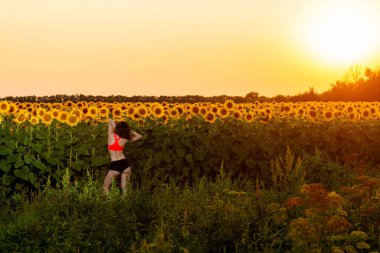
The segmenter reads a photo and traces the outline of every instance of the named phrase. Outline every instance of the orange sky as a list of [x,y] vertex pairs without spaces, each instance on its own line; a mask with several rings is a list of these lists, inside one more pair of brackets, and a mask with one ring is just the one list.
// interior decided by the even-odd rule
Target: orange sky
[[[69,94],[104,95],[201,95],[205,96],[222,95],[234,95],[243,96],[251,91],[257,91],[260,95],[273,96],[278,94],[291,95],[305,91],[311,86],[320,92],[327,90],[333,82],[341,78],[352,65],[359,64],[377,69],[380,62],[380,39],[371,34],[378,34],[380,30],[380,21],[374,11],[380,9],[380,1],[331,1],[323,6],[319,0],[207,0],[108,0],[16,0],[0,2],[0,82],[1,86],[0,97],[11,96]],[[337,40],[335,31],[326,31],[328,27],[338,26],[343,31],[342,25],[334,21],[335,16],[349,25],[353,35],[364,27],[355,29],[354,24],[365,25],[369,35],[355,36],[366,39],[350,44],[340,42],[341,46],[330,44]],[[362,43],[362,50],[350,48]],[[344,51],[335,55],[345,45]],[[355,56],[348,53],[358,51]],[[344,15],[349,15],[350,19],[345,19]],[[348,37],[346,41],[356,38]]]

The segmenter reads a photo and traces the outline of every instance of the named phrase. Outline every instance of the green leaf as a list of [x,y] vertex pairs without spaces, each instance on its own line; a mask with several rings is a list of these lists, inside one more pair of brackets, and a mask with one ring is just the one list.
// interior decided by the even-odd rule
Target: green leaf
[[40,132],[37,132],[35,137],[38,139],[43,140],[47,138],[48,137]]
[[24,161],[22,160],[20,160],[16,162],[14,166],[16,168],[18,168],[24,165]]
[[203,161],[206,155],[206,153],[201,150],[203,149],[198,148],[196,150],[195,148],[194,155],[195,159],[197,159],[199,161]]
[[32,173],[28,173],[28,179],[34,186],[35,184],[35,183],[37,179],[37,177]]
[[12,148],[12,150],[16,148],[17,144],[18,143],[14,140],[9,140],[8,143],[7,147],[8,146],[11,150]]
[[26,164],[30,164],[34,158],[34,155],[32,154],[28,154],[24,155],[24,161]]
[[163,160],[164,153],[162,152],[156,152],[158,153],[154,153],[153,156],[154,163],[157,165],[158,164]]
[[82,161],[77,161],[79,162],[74,162],[72,163],[72,167],[78,171],[82,171],[82,170],[84,167],[84,162]]
[[21,160],[22,160],[22,158],[20,154],[11,154],[9,155],[8,155],[7,159],[7,163],[15,163]]
[[91,158],[91,163],[95,166],[99,166],[106,165],[108,163],[108,159],[104,157],[100,156],[95,157]]
[[163,158],[165,162],[170,163],[171,163],[172,160],[171,159],[170,152],[166,152],[165,151],[164,156]]
[[28,146],[32,143],[30,139],[29,138],[25,138],[23,141],[23,144],[26,146]]
[[78,155],[84,155],[88,156],[89,155],[89,151],[88,151],[87,147],[83,146],[81,147],[79,147],[76,151]]
[[8,163],[4,160],[1,160],[0,163],[0,170],[1,170],[6,173],[8,173],[10,171],[11,167],[11,166],[10,164],[6,164]]
[[23,166],[23,169],[15,169],[14,171],[14,175],[18,178],[25,180],[23,181],[28,181],[28,172],[30,171],[25,171]]
[[7,186],[11,185],[14,180],[14,177],[12,176],[5,175],[3,176],[2,177],[2,184],[5,186]]
[[44,170],[46,166],[44,166],[46,165],[42,163],[41,160],[33,160],[32,163],[33,166],[40,170]]
[[4,156],[12,154],[12,149],[8,147],[2,146],[0,149],[0,155],[4,155]]
[[192,154],[188,153],[185,155],[185,160],[190,164],[188,165],[193,166],[193,158]]
[[39,143],[35,143],[37,144],[32,145],[32,150],[38,153],[41,153],[42,149],[42,145]]
[[182,173],[186,176],[189,176],[189,169],[190,171],[189,167],[185,167],[182,169]]
[[176,152],[179,157],[182,158],[183,158],[186,152],[185,149],[181,148],[176,148]]
[[183,138],[182,143],[185,147],[192,148],[193,148],[191,143],[189,139],[184,139]]

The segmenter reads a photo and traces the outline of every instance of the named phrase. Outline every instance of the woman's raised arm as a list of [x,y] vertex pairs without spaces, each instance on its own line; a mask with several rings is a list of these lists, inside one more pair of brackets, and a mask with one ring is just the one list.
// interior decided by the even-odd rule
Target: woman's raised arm
[[108,135],[113,135],[114,133],[114,132],[116,125],[114,121],[110,118],[108,122]]
[[134,141],[140,140],[142,138],[142,134],[141,136],[140,134],[136,132],[131,130],[131,140],[130,140],[131,142]]

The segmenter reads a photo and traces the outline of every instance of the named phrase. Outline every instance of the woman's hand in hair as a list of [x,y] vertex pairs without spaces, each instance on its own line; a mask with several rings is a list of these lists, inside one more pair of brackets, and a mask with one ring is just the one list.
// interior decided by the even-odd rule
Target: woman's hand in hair
[[131,130],[131,140],[130,140],[131,142],[134,141],[140,140],[142,138],[142,134],[141,136],[140,134],[136,132]]

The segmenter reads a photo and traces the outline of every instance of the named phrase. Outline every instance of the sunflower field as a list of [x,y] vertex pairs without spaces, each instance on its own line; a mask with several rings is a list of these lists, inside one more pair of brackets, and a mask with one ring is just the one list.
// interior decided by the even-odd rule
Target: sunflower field
[[[85,101],[56,103],[40,102],[13,102],[2,100],[0,104],[0,246],[0,252],[80,251],[103,252],[109,250],[113,252],[346,252],[368,252],[380,249],[380,155],[380,102],[305,102],[295,103],[271,102],[237,103],[227,99],[224,103],[198,102],[194,103],[90,102]],[[114,182],[110,197],[102,196],[101,185],[109,165],[107,146],[107,123],[109,118],[119,121],[127,121],[132,129],[143,135],[142,140],[127,144],[125,153],[133,172],[129,192],[121,196],[117,189],[118,181]]]
[[164,102],[144,103],[139,102],[135,103],[129,102],[124,103],[90,102],[81,101],[76,103],[69,101],[62,103],[39,103],[0,101],[0,114],[5,115],[13,115],[15,123],[22,123],[27,120],[33,124],[41,122],[48,125],[54,120],[73,126],[80,122],[105,122],[111,114],[117,120],[128,118],[128,119],[140,122],[147,118],[153,118],[161,120],[166,123],[170,119],[184,118],[190,120],[194,117],[199,117],[203,118],[208,122],[213,123],[218,119],[231,118],[248,122],[257,121],[266,122],[272,119],[288,118],[289,119],[299,119],[311,121],[331,120],[335,119],[355,121],[362,120],[376,120],[380,118],[380,102],[301,102],[295,103],[275,102],[235,103],[231,100],[228,100],[223,103],[212,103],[208,102],[198,103],[168,103]]

